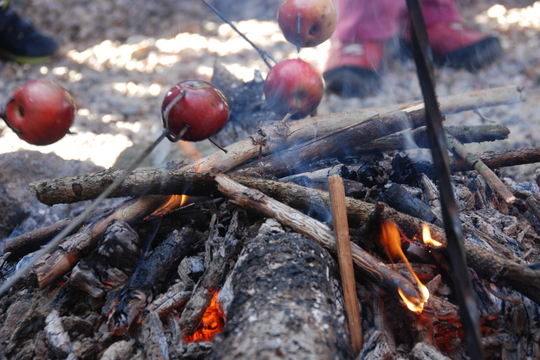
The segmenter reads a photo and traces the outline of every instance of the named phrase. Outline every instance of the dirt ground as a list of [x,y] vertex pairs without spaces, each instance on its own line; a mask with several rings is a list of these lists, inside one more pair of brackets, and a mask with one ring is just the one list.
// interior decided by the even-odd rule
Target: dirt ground
[[[161,102],[168,89],[179,81],[190,79],[210,79],[214,62],[220,61],[239,77],[250,81],[256,69],[265,74],[268,70],[255,51],[199,0],[174,1],[170,0],[16,0],[15,4],[21,14],[30,18],[38,29],[57,38],[62,44],[62,55],[46,64],[36,65],[20,65],[9,62],[0,62],[0,98],[6,98],[17,85],[34,78],[45,78],[58,82],[71,92],[76,100],[78,110],[72,134],[55,144],[44,147],[30,146],[21,141],[4,124],[0,125],[0,154],[25,149],[53,152],[65,159],[90,160],[102,167],[121,166],[161,133],[159,114]],[[540,26],[540,4],[518,0],[507,0],[501,5],[491,0],[468,0],[461,3],[462,14],[468,22],[501,39],[506,55],[494,64],[474,74],[465,70],[437,69],[438,95],[457,94],[473,90],[509,85],[523,86],[528,99],[526,103],[483,110],[483,116],[512,129],[509,140],[479,147],[492,150],[535,145],[540,141],[540,120],[536,112],[540,89],[540,59],[538,30]],[[275,17],[281,0],[262,0],[245,2],[234,0],[214,0],[215,5],[253,41],[279,60],[299,56],[322,69],[329,46],[329,42],[296,53],[294,46],[286,42],[280,32]],[[389,60],[385,68],[383,87],[379,93],[371,97],[344,99],[334,95],[326,95],[318,110],[320,114],[421,99],[413,61]],[[156,165],[167,158],[183,156],[177,146],[164,142],[150,160]],[[483,119],[471,112],[449,116],[448,123],[480,124]],[[511,170],[512,176],[519,181],[531,179],[535,166],[529,166]],[[217,149],[203,142],[197,145],[204,155]]]

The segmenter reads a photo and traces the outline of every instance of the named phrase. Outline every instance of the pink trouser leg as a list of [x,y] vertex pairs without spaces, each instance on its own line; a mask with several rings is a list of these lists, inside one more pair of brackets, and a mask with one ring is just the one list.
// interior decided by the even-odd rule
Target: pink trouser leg
[[[345,43],[352,43],[360,40],[379,41],[385,41],[397,34],[400,28],[400,17],[406,9],[406,5],[405,0],[334,0],[337,2],[339,18],[337,27],[334,36]],[[461,18],[457,8],[456,0],[422,0],[424,16],[427,24],[444,21],[460,21]]]
[[461,16],[459,13],[456,0],[422,0],[422,8],[426,24],[428,25],[439,22],[461,22]]

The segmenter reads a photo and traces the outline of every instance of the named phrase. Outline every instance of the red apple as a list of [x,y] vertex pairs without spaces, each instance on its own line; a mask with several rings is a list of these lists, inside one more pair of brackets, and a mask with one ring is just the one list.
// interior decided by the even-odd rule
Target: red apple
[[285,0],[280,7],[278,11],[278,23],[287,41],[299,47],[310,47],[317,46],[331,37],[337,25],[337,14],[334,6],[332,0]]
[[292,114],[292,118],[296,119],[304,117],[312,113],[318,106],[322,98],[324,91],[324,82],[319,72],[311,64],[299,59],[288,59],[280,62],[271,69],[267,76],[264,86],[264,92],[267,102],[275,113],[279,115]]
[[162,119],[169,132],[168,138],[172,141],[182,140],[191,141],[198,141],[206,139],[220,131],[226,124],[229,118],[229,104],[224,94],[214,85],[205,81],[191,80],[186,80],[172,87],[166,95],[162,105]]
[[68,131],[73,122],[75,113],[75,107],[74,102],[70,94],[64,88],[57,84],[47,80],[38,79],[26,83],[16,88],[2,110],[4,119],[8,125],[12,128],[21,139],[33,145],[49,145],[61,139]]

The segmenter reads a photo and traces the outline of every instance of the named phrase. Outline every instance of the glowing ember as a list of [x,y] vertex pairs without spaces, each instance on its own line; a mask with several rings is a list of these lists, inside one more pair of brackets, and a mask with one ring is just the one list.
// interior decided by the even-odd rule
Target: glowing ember
[[223,329],[225,322],[225,316],[218,303],[217,300],[218,291],[215,291],[210,304],[207,308],[203,316],[200,324],[197,330],[191,335],[184,337],[184,341],[187,343],[196,342],[208,342],[213,340],[217,334],[220,334]]
[[423,229],[423,240],[424,244],[433,245],[431,246],[439,247],[443,244],[433,239],[431,236],[430,230],[428,226],[424,224]]
[[399,229],[393,222],[387,221],[383,221],[382,224],[381,243],[385,249],[391,262],[395,258],[399,258],[405,263],[416,283],[416,286],[422,298],[420,299],[415,298],[413,299],[409,299],[405,296],[404,292],[399,289],[398,292],[402,298],[404,303],[408,308],[410,310],[417,313],[421,313],[425,304],[429,297],[429,291],[421,282],[413,270],[401,247],[401,235]]

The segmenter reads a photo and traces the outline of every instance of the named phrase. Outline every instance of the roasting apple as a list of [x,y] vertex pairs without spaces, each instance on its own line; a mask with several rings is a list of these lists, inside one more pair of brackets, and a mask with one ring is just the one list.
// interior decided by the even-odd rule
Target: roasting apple
[[278,11],[278,23],[287,41],[299,47],[313,47],[319,45],[331,37],[337,25],[337,14],[332,0],[285,0],[280,7]]
[[16,88],[11,96],[5,104],[2,110],[2,116],[6,122],[22,140],[34,145],[49,145],[61,139],[68,131],[73,122],[75,114],[75,107],[73,99],[66,89],[55,83],[47,80],[37,79],[26,83]]
[[172,141],[182,140],[191,141],[200,141],[206,139],[220,131],[227,124],[229,117],[229,105],[225,96],[219,88],[209,82],[196,80],[187,80],[179,83],[170,89],[166,95],[162,104],[162,118],[165,127],[170,133],[166,136]]
[[267,102],[274,112],[279,115],[284,115],[291,112],[293,119],[302,118],[312,113],[318,106],[322,98],[324,91],[324,82],[319,72],[311,64],[299,59],[290,59],[279,62],[268,73],[264,86],[264,94]]

